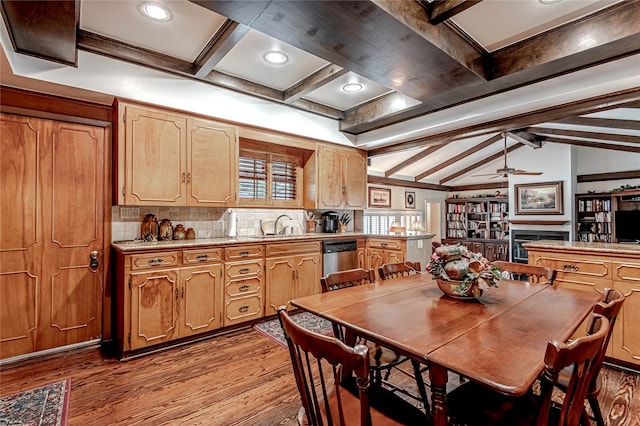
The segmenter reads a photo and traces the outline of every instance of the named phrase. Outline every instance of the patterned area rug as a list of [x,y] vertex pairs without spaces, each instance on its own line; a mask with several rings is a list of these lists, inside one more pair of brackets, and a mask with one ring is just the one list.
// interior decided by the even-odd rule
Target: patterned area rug
[[[329,321],[307,312],[301,312],[291,315],[291,317],[295,322],[308,330],[325,335],[333,335],[332,327]],[[283,331],[277,318],[272,320],[267,321],[254,325],[254,329],[278,344],[284,347],[287,346]]]
[[62,381],[10,395],[0,398],[0,425],[5,426],[66,426],[67,420],[69,401],[69,396],[71,388],[71,380],[67,379]]

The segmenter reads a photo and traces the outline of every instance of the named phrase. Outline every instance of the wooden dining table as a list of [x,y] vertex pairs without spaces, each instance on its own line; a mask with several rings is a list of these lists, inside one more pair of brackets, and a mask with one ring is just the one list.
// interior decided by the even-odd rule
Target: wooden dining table
[[448,372],[457,373],[488,388],[511,395],[522,395],[528,390],[544,368],[543,361],[547,342],[553,339],[563,341],[569,339],[591,310],[599,296],[595,293],[511,280],[499,281],[499,287],[486,290],[479,300],[461,300],[445,296],[429,274],[419,274],[295,299],[290,302],[295,307],[312,313],[352,330],[358,335],[378,343],[429,367],[431,386],[431,412],[434,425],[448,425],[446,394]]

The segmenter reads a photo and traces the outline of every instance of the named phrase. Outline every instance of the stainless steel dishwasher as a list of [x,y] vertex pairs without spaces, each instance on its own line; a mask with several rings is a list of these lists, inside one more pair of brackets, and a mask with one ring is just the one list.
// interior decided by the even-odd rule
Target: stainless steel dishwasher
[[323,242],[323,277],[330,273],[340,271],[357,268],[358,267],[357,250],[357,242],[354,240],[344,240],[338,241]]

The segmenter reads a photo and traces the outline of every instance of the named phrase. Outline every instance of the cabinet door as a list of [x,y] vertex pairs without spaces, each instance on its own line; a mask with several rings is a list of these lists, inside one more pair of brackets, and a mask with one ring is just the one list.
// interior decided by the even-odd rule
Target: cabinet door
[[613,287],[621,292],[626,296],[620,313],[617,319],[607,353],[608,355],[618,359],[638,365],[640,365],[640,334],[638,330],[638,324],[640,324],[640,263],[635,262],[613,262],[613,272],[614,276]]
[[491,262],[498,260],[502,260],[507,261],[508,259],[508,245],[505,243],[485,243],[485,257]]
[[397,263],[404,262],[404,253],[399,251],[395,251],[385,250],[383,255],[384,257],[384,263]]
[[295,257],[287,258],[270,258],[266,259],[266,286],[265,315],[273,315],[277,313],[277,308],[283,305],[287,305],[289,301],[293,299],[295,295]]
[[235,204],[237,175],[238,149],[236,128],[209,121],[189,119],[187,126],[187,201],[187,205],[230,206]]
[[131,274],[131,310],[130,349],[132,350],[168,341],[178,337],[177,326],[179,311],[179,269],[174,269]]
[[320,258],[320,254],[309,254],[307,255],[302,255],[295,258],[295,271],[296,285],[294,297],[301,297],[321,293],[320,279],[321,277]]
[[343,199],[343,180],[342,175],[343,169],[341,156],[339,151],[330,147],[320,146],[318,149],[318,198],[319,208],[338,208],[342,207]]
[[378,268],[381,267],[384,262],[384,250],[380,249],[374,249],[366,248],[366,269],[373,269],[377,273]]
[[343,162],[343,180],[344,202],[344,207],[354,209],[362,209],[366,207],[366,187],[367,179],[366,158],[362,153],[354,151],[348,151],[344,153]]
[[222,264],[217,264],[204,267],[182,268],[181,273],[180,298],[181,298],[180,325],[180,337],[183,337],[217,329],[221,327],[222,297]]
[[125,130],[125,176],[124,201],[126,205],[185,205],[186,179],[186,118],[158,111],[126,105],[124,110]]

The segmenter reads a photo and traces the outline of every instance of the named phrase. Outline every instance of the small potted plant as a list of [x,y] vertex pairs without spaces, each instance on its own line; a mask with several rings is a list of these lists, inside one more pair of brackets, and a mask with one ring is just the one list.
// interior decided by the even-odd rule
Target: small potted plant
[[489,261],[479,253],[472,252],[462,245],[444,245],[436,248],[428,264],[426,269],[438,283],[439,288],[449,297],[464,299],[479,299],[483,292],[491,287],[497,287],[502,277],[499,269],[491,266]]

